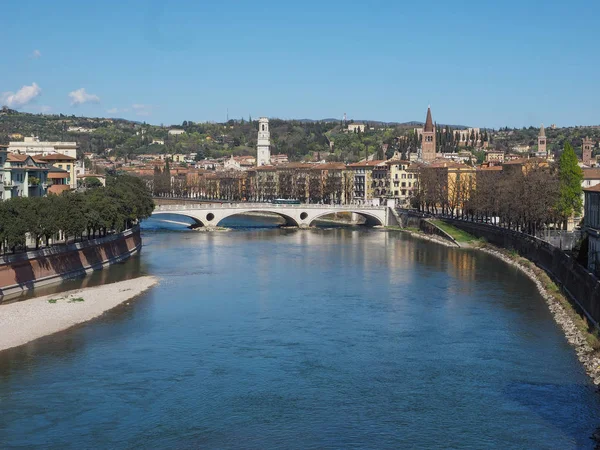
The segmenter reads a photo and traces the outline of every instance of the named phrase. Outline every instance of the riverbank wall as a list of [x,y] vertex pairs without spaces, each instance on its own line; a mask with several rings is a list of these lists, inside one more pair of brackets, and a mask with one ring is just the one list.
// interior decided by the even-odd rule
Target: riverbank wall
[[139,250],[142,244],[139,226],[124,232],[96,239],[64,245],[58,245],[48,248],[0,257],[0,300],[4,296],[21,292],[37,287],[62,281],[66,279],[78,277],[111,264],[123,261]]
[[563,251],[537,238],[513,231],[490,225],[450,219],[443,219],[448,223],[478,238],[482,238],[491,244],[509,250],[513,250],[545,271],[582,311],[595,326],[599,329],[600,317],[600,280]]

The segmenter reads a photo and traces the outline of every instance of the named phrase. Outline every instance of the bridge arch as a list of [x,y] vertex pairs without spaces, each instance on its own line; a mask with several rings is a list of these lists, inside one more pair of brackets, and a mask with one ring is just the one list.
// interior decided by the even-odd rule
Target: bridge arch
[[180,216],[187,217],[193,220],[194,220],[196,226],[199,227],[203,227],[207,225],[200,219],[193,214],[187,214],[182,212],[164,211],[157,211],[155,210],[152,214],[151,216],[154,217],[160,215],[175,215]]
[[[365,226],[385,226],[384,222],[381,218],[376,215],[362,211],[358,210],[346,210],[342,212],[347,212],[357,214],[365,218],[366,219]],[[314,221],[325,216],[330,215],[337,211],[329,211],[324,213],[319,214],[311,218],[309,226],[313,226]]]
[[254,209],[250,208],[246,210],[235,210],[229,213],[222,214],[218,216],[218,221],[214,222],[214,218],[210,223],[211,226],[218,226],[224,220],[230,217],[237,215],[242,215],[248,213],[268,213],[277,215],[285,220],[285,226],[294,227],[299,227],[300,225],[296,219],[290,215],[283,213],[279,210],[261,209]]

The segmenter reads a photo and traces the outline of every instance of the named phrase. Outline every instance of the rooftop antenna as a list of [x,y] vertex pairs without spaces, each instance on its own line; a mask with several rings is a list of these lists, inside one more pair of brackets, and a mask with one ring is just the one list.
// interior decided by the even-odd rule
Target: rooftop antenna
[[228,107],[227,110],[227,122],[229,122],[229,118]]

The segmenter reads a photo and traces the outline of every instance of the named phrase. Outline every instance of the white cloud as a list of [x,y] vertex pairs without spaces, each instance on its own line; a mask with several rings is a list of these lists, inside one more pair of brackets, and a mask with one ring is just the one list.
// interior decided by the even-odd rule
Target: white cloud
[[2,101],[6,106],[14,108],[18,108],[25,105],[29,103],[41,94],[42,89],[34,82],[29,86],[25,85],[19,90],[15,93],[11,92],[6,92],[1,95]]
[[119,112],[118,108],[110,108],[112,109],[108,109],[106,112],[110,114],[115,114]]
[[69,93],[68,95],[71,99],[71,105],[75,106],[86,103],[98,103],[101,99],[96,95],[87,93],[84,88],[81,88],[76,90]]
[[151,105],[139,104],[133,104],[132,107],[136,115],[141,116],[147,116],[151,115],[152,110],[152,106]]
[[35,59],[37,59],[41,57],[42,55],[40,51],[41,50],[35,49],[32,54],[32,57]]

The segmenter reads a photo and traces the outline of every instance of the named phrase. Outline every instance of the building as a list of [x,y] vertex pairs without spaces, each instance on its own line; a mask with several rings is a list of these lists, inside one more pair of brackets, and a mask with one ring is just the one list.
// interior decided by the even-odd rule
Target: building
[[491,150],[493,151],[488,151],[486,154],[485,161],[492,164],[503,164],[505,160],[505,154],[503,151],[497,150]]
[[51,166],[48,170],[48,174],[47,178],[48,184],[48,194],[52,194],[59,195],[63,192],[71,189],[70,182],[70,174],[68,171]]
[[542,123],[541,125],[538,137],[538,155],[535,156],[548,156],[547,145],[547,139],[546,139],[544,126]]
[[175,136],[180,135],[185,133],[185,130],[181,129],[171,129],[168,131],[168,135]]
[[354,123],[352,124],[348,124],[347,127],[347,131],[351,133],[355,133],[359,132],[364,133],[366,128],[365,124],[359,123]]
[[41,141],[36,137],[25,137],[23,141],[9,141],[8,152],[24,154],[34,157],[40,157],[55,153],[59,153],[76,159],[78,146],[76,142],[49,142]]
[[278,164],[284,164],[288,163],[288,156],[285,154],[274,154],[276,155],[271,155],[270,160],[271,164],[277,165]]
[[421,160],[426,161],[433,161],[436,157],[436,134],[435,127],[432,120],[431,110],[428,106],[426,121],[424,126],[422,135],[421,152]]
[[389,190],[389,197],[395,199],[397,204],[401,206],[406,206],[414,195],[418,187],[418,165],[409,161],[401,160],[390,160],[386,162],[389,168],[389,173],[388,173],[390,185]]
[[595,164],[595,162],[592,158],[592,151],[594,144],[594,142],[588,137],[587,137],[583,139],[582,146],[582,161],[584,165],[591,166]]
[[63,154],[55,153],[39,158],[57,168],[65,170],[69,173],[68,182],[72,190],[77,188],[77,171],[76,162],[75,158]]
[[259,127],[257,145],[257,166],[263,166],[271,164],[270,159],[270,140],[269,123],[268,118],[262,116],[259,120]]
[[151,143],[152,144],[160,145],[164,145],[164,140],[160,139],[153,139]]
[[584,229],[588,237],[588,260],[587,262],[588,270],[598,276],[600,276],[600,185],[593,186],[584,190],[585,199],[584,218]]
[[363,204],[373,203],[374,196],[373,169],[377,166],[386,162],[379,160],[375,160],[373,161],[363,161],[347,165],[347,170],[351,173],[352,189],[350,199],[352,203]]
[[40,197],[47,194],[47,184],[48,164],[44,161],[24,154],[10,153],[3,149],[0,149],[0,179],[2,182],[2,189],[0,189],[0,199],[4,200],[16,197]]

